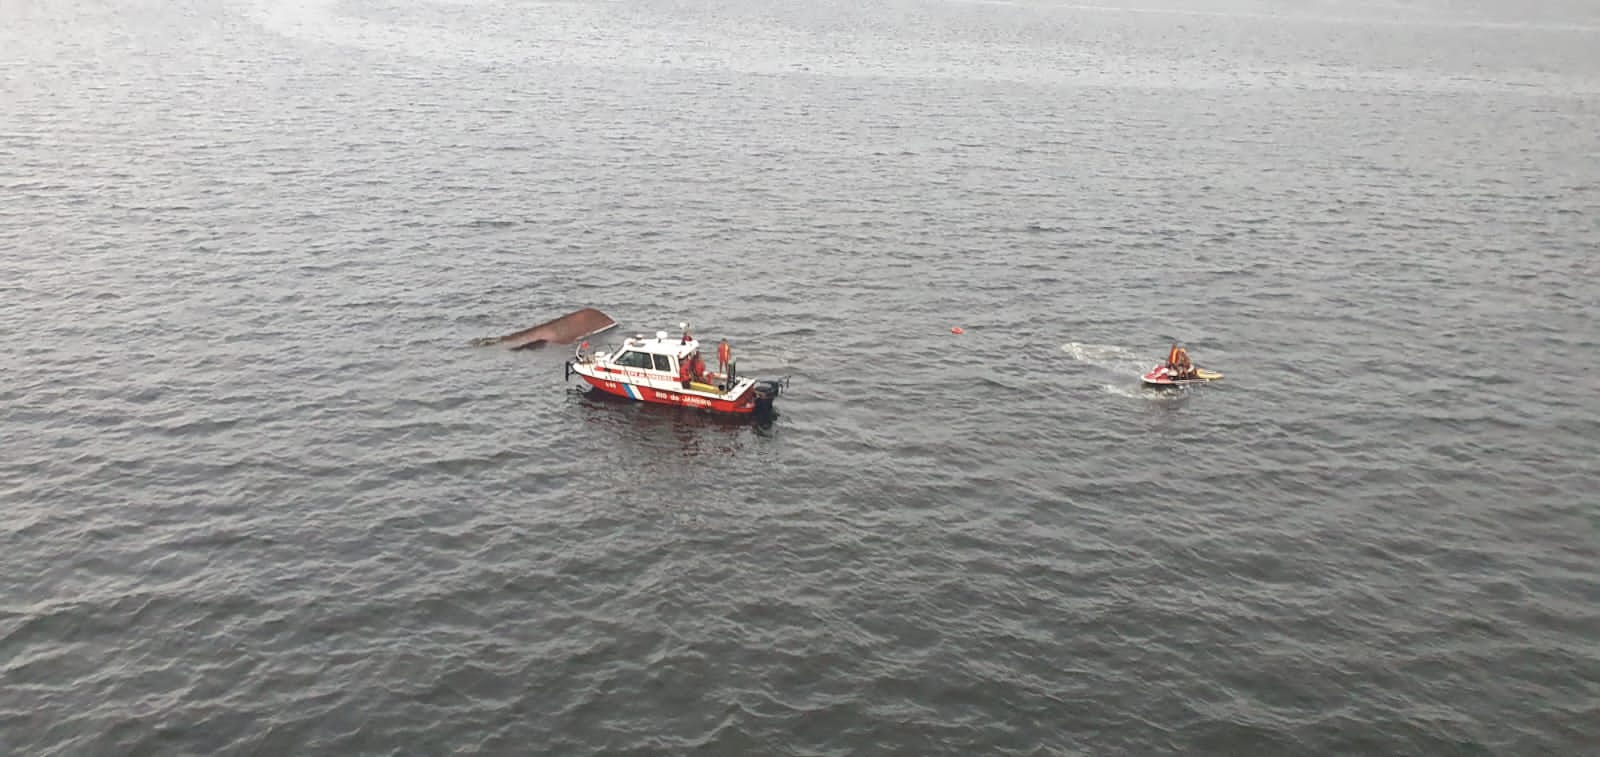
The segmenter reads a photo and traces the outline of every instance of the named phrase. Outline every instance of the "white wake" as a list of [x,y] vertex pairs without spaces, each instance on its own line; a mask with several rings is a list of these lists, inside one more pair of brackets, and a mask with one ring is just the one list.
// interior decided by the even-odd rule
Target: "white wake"
[[1062,345],[1062,350],[1075,361],[1111,372],[1130,375],[1135,379],[1145,371],[1162,360],[1166,355],[1146,355],[1126,347],[1114,345],[1104,345],[1070,342]]

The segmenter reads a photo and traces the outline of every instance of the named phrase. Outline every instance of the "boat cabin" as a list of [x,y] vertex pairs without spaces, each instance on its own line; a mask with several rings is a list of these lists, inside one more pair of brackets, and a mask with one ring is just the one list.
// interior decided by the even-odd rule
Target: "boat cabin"
[[607,363],[615,368],[634,368],[647,371],[659,371],[677,376],[680,363],[691,360],[699,354],[699,342],[691,336],[687,338],[668,339],[666,331],[656,331],[656,339],[647,339],[641,333],[623,340],[621,348],[610,354],[599,352],[594,356],[597,362]]

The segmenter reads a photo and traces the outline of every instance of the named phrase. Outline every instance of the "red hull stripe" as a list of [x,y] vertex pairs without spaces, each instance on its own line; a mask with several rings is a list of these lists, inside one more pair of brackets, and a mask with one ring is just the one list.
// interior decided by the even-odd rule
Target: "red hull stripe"
[[606,393],[635,400],[661,404],[700,408],[720,412],[741,414],[754,412],[754,399],[748,395],[737,400],[710,398],[697,395],[670,391],[609,380],[585,375],[584,380],[592,386]]

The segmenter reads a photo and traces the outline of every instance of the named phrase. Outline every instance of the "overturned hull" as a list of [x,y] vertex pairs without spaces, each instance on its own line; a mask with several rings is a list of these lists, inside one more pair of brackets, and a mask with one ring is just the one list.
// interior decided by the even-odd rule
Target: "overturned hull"
[[481,338],[472,342],[478,346],[500,345],[510,349],[540,348],[548,344],[570,344],[615,327],[618,323],[609,316],[594,308],[583,308],[538,325],[502,336]]

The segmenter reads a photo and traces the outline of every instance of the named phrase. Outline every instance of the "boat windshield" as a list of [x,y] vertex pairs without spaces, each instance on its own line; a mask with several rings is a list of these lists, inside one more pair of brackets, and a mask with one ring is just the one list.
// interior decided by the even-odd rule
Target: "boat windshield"
[[623,367],[644,368],[648,369],[654,367],[652,357],[649,353],[642,352],[634,350],[628,350],[616,356],[611,362],[615,365]]

